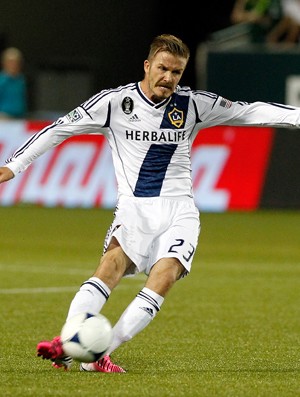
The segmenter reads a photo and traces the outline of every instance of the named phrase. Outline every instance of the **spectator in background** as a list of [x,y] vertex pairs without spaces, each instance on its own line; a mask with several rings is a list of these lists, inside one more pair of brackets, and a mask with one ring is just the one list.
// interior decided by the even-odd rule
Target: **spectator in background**
[[236,0],[232,10],[230,18],[233,25],[241,24],[248,25],[252,37],[252,41],[259,43],[265,42],[268,34],[281,19],[281,0]]
[[18,48],[11,47],[4,50],[1,57],[2,65],[2,70],[0,73],[0,119],[12,119],[25,117],[27,110],[27,101],[26,82],[23,73],[23,54]]
[[268,35],[266,40],[270,43],[281,43],[288,44],[292,45],[299,44],[300,40],[300,0],[281,0],[282,13],[282,17],[272,31]]

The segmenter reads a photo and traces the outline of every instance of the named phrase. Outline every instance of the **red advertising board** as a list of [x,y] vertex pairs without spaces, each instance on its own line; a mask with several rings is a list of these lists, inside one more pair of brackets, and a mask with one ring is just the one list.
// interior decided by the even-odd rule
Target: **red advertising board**
[[[193,174],[194,188],[196,196],[196,201],[199,207],[205,207],[207,210],[210,206],[209,202],[203,203],[200,190],[205,182],[204,179],[207,178],[206,185],[210,184],[211,196],[223,196],[224,209],[241,210],[249,210],[258,208],[270,156],[274,134],[274,130],[270,128],[244,127],[213,127],[199,132],[193,145],[193,157],[194,169]],[[201,160],[201,152],[205,155],[206,161]],[[221,199],[219,199],[219,205],[221,211]],[[202,161],[204,165],[199,165]],[[205,189],[207,194],[208,188]]]
[[[71,138],[46,153],[38,159],[24,172],[18,175],[11,182],[0,186],[0,205],[10,205],[21,202],[36,203],[47,206],[86,207],[99,206],[112,209],[116,204],[117,190],[109,145],[103,136],[97,135],[84,135]],[[271,149],[274,131],[268,128],[216,127],[200,131],[192,146],[192,167],[193,185],[196,204],[201,211],[251,210],[258,207]],[[0,157],[2,164],[7,157],[33,133],[44,127],[48,123],[42,122],[27,122],[21,121],[0,123]]]

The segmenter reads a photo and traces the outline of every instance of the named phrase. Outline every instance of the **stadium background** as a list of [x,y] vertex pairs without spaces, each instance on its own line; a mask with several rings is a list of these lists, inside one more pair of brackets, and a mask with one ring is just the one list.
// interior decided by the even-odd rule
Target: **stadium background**
[[[171,32],[183,38],[192,49],[192,59],[181,83],[199,88],[196,54],[199,44],[209,40],[210,34],[229,25],[229,16],[234,0],[212,0],[201,5],[201,11],[196,13],[191,2],[185,2],[185,7],[157,1],[146,2],[136,1],[121,2],[116,0],[85,1],[32,1],[3,0],[1,4],[0,27],[0,44],[2,48],[13,45],[23,50],[26,59],[25,68],[29,86],[29,126],[28,120],[19,126],[20,138],[42,126],[39,121],[51,121],[59,115],[68,111],[102,88],[112,87],[142,78],[142,62],[147,54],[149,43],[154,35],[164,32]],[[228,155],[212,178],[199,180],[201,173],[211,174],[212,168],[209,164],[200,164],[195,175],[198,182],[197,192],[206,198],[198,203],[201,210],[211,210],[271,208],[300,208],[299,158],[298,151],[300,140],[299,131],[258,129],[250,131],[236,128],[228,130],[224,128],[213,136],[209,130],[200,136],[195,148],[195,153],[200,147],[209,157],[211,147],[215,156]],[[252,49],[245,58],[245,51],[212,51],[208,54],[207,89],[226,96],[231,99],[252,100],[269,100],[275,102],[286,101],[284,82],[288,74],[295,75],[300,68],[298,52],[292,54],[292,60],[286,58],[289,54],[276,52],[276,59],[269,53],[259,50],[260,62],[256,63],[258,52]],[[21,201],[25,183],[23,175],[8,194],[7,187],[0,188],[0,204],[7,205]],[[8,125],[1,129],[0,155],[3,161],[15,145],[20,143]],[[205,194],[209,190],[201,188],[205,181],[214,197]],[[102,206],[102,198],[94,201]],[[221,204],[210,202],[216,198]],[[66,194],[67,184],[61,194]],[[113,205],[113,197],[111,200],[109,206]],[[84,206],[80,201],[76,204]]]
[[[182,5],[171,5],[167,2],[154,0],[150,1],[89,0],[85,1],[35,0],[21,2],[17,0],[2,0],[1,4],[0,23],[0,47],[14,45],[23,50],[26,58],[26,70],[31,82],[31,108],[36,111],[41,109],[40,86],[43,74],[53,72],[52,79],[57,77],[56,83],[62,83],[59,74],[63,77],[68,73],[81,71],[83,75],[88,74],[88,80],[79,80],[82,90],[80,95],[75,87],[71,90],[73,80],[69,80],[69,98],[56,95],[56,106],[60,109],[66,110],[78,104],[78,100],[84,100],[86,96],[102,88],[112,87],[142,78],[142,63],[147,54],[150,42],[155,35],[168,32],[180,35],[189,45],[194,50],[199,42],[206,39],[208,34],[228,24],[228,16],[234,0],[212,0],[201,3],[200,12],[195,13],[195,7],[190,0]],[[193,58],[184,77],[183,83],[194,86],[195,80]],[[53,106],[50,97],[47,105]]]

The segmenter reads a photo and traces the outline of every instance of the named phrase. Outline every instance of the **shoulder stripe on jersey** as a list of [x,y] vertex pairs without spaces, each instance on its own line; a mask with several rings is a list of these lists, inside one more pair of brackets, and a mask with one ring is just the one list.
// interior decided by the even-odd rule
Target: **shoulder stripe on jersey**
[[216,99],[220,96],[218,95],[217,94],[205,91],[198,90],[196,91],[192,91],[194,95],[199,95],[208,97],[212,99]]
[[[289,106],[282,104],[280,104],[272,102],[266,102],[267,104],[277,107],[289,110],[294,110],[297,108]],[[242,101],[238,101],[237,103],[242,106],[245,106],[251,104],[248,102]]]
[[108,90],[104,90],[99,93],[95,95],[81,105],[83,109],[88,110],[96,103],[107,95],[112,91]]
[[77,107],[81,108],[87,115],[88,115],[90,119],[93,119],[89,113],[85,108],[84,109],[82,105]]
[[134,83],[132,83],[125,86],[121,86],[113,89],[104,90],[96,94],[92,97],[82,104],[82,107],[87,110],[88,110],[92,107],[99,101],[106,96],[112,93],[116,93],[126,89],[135,89],[136,84]]
[[271,105],[272,105],[276,107],[283,108],[289,110],[295,110],[295,108],[290,106],[287,106],[283,104],[274,103],[272,102],[267,102]]
[[17,149],[10,158],[6,160],[6,163],[8,163],[13,159],[11,158],[16,158],[22,154],[31,144],[37,140],[43,135],[50,129],[55,128],[53,127],[57,124],[54,123],[49,126],[45,128],[41,131],[38,133],[34,135],[26,141],[24,145]]

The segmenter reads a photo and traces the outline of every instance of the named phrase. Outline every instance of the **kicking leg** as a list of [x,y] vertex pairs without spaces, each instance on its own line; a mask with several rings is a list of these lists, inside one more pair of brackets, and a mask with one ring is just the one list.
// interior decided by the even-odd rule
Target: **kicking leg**
[[174,284],[180,277],[182,273],[185,269],[177,259],[173,258],[162,258],[152,268],[144,288],[140,291],[132,302],[125,310],[119,320],[114,327],[114,336],[112,344],[107,353],[109,354],[119,347],[124,342],[128,341],[145,328],[154,318],[160,309],[167,293]]
[[131,339],[148,325],[154,318],[160,309],[166,294],[185,270],[178,260],[173,258],[164,258],[157,262],[153,267],[150,273],[144,288],[140,291],[123,313],[113,329],[114,333],[113,341],[104,358],[94,363],[81,363],[80,370],[85,371],[112,372],[125,372],[122,368],[114,364],[110,364],[110,360],[109,355],[123,343]]
[[114,237],[107,251],[102,257],[99,265],[93,277],[84,282],[71,303],[67,318],[67,320],[77,314],[83,312],[88,312],[92,314],[98,314],[108,299],[112,289],[119,283],[126,270],[132,263],[119,245],[116,239]]
[[[132,263],[131,261],[123,251],[119,245],[116,239],[113,238],[109,248],[103,256],[97,269],[93,277],[84,282],[71,303],[67,318],[68,319],[81,312],[88,312],[94,314],[98,313],[106,302],[109,296],[111,291],[119,282],[126,270]],[[63,351],[60,337],[59,336],[50,341],[42,341],[37,346],[37,355],[45,359],[50,359],[55,367],[63,367],[68,370],[71,366],[71,362],[70,357],[66,356]],[[107,371],[110,372],[122,372],[120,371]]]

